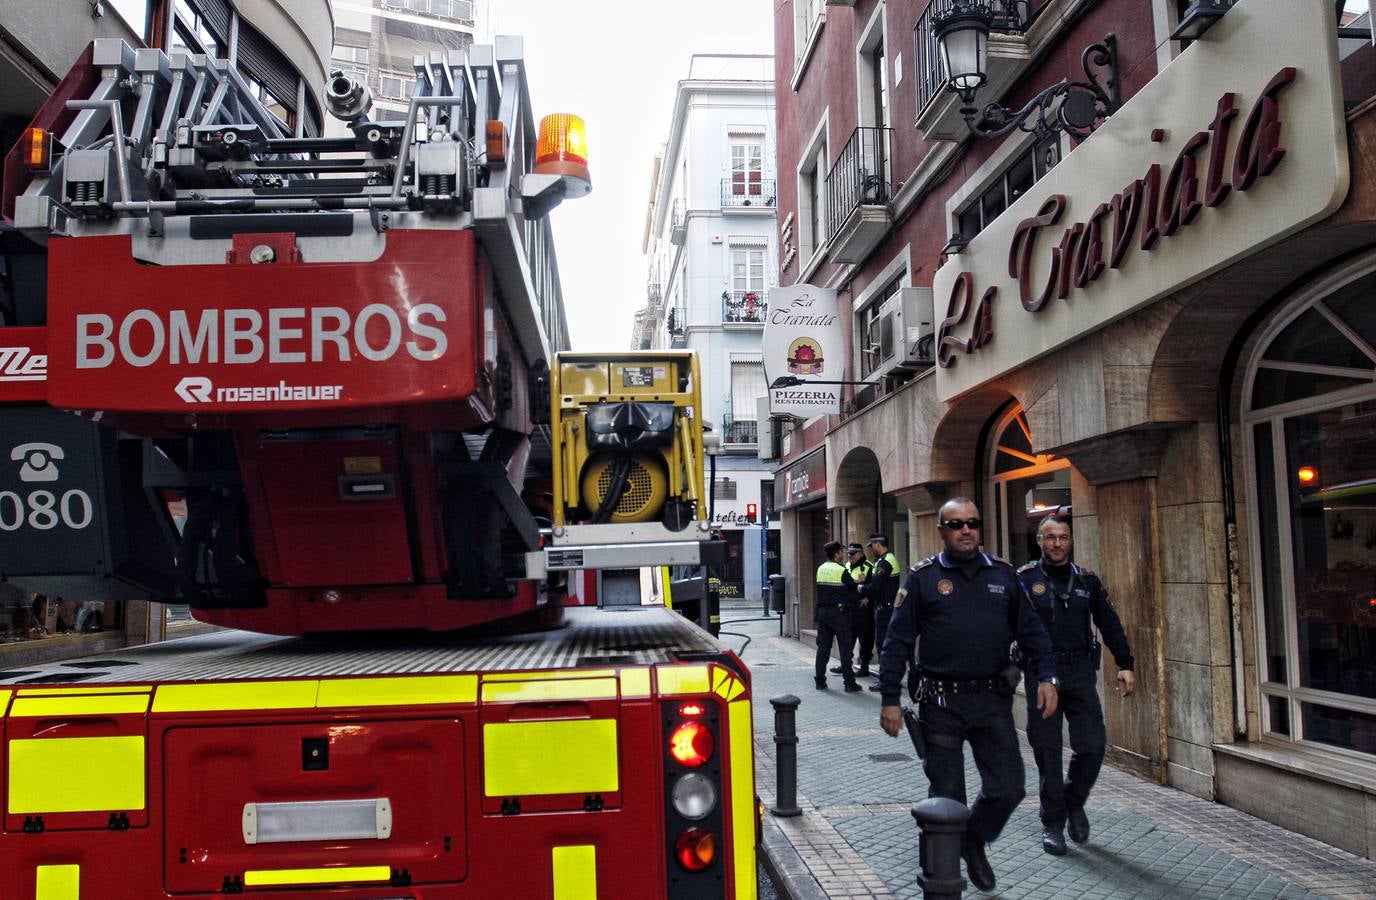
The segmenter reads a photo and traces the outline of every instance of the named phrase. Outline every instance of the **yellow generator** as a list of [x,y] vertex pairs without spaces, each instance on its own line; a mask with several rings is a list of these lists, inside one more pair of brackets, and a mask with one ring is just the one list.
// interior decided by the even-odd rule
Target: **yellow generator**
[[551,436],[554,458],[554,523],[557,535],[563,526],[656,523],[674,535],[699,522],[694,531],[704,530],[705,513],[700,382],[696,354],[690,351],[640,351],[615,354],[557,353],[551,374],[552,409]]

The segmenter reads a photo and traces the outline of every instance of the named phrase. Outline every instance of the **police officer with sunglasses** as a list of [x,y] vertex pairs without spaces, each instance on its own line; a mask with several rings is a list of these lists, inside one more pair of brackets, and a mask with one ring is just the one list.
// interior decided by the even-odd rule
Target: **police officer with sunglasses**
[[[1017,573],[1051,637],[1060,683],[1060,707],[1054,716],[1040,720],[1029,714],[1027,734],[1039,772],[1040,802],[1044,852],[1059,856],[1067,853],[1064,830],[1068,822],[1070,839],[1079,844],[1089,840],[1089,823],[1084,807],[1104,760],[1106,737],[1102,708],[1097,689],[1100,646],[1093,633],[1096,627],[1111,651],[1118,669],[1117,683],[1125,697],[1135,690],[1134,662],[1125,631],[1102,582],[1094,572],[1069,561],[1073,542],[1069,517],[1052,514],[1040,523],[1036,537],[1042,557],[1019,568]],[[1068,721],[1072,754],[1068,770],[1062,772],[1062,718]],[[1032,695],[1029,675],[1029,701]]]
[[1009,645],[1016,639],[1036,682],[1035,703],[1043,718],[1055,714],[1058,699],[1051,643],[1011,564],[980,551],[981,520],[975,503],[964,497],[945,502],[939,513],[939,531],[945,550],[911,568],[898,595],[880,660],[881,728],[892,737],[905,727],[899,700],[900,684],[916,646],[918,677],[909,686],[919,704],[918,730],[925,743],[924,770],[930,786],[928,795],[966,802],[964,743],[969,742],[981,777],[981,790],[972,807],[962,851],[969,879],[978,889],[993,890],[997,883],[984,846],[996,839],[1025,793],[1023,767],[1012,715],[1013,691],[1020,673],[1009,662]]

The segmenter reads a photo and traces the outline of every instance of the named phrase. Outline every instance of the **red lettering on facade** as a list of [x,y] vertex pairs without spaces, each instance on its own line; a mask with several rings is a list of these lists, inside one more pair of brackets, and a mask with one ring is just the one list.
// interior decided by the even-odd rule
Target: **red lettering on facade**
[[1060,249],[1053,249],[1052,268],[1042,293],[1036,298],[1032,298],[1031,274],[1032,258],[1037,230],[1057,224],[1066,207],[1067,199],[1063,194],[1054,194],[1044,202],[1037,216],[1026,218],[1016,226],[1009,253],[1009,274],[1018,280],[1021,304],[1030,312],[1037,312],[1051,300],[1059,275]]
[[1168,175],[1163,191],[1161,211],[1163,236],[1171,236],[1194,219],[1202,206],[1198,198],[1198,183],[1195,153],[1209,142],[1209,131],[1200,131],[1191,137],[1182,148]]
[[1279,145],[1281,125],[1279,110],[1279,94],[1296,79],[1296,68],[1287,67],[1280,70],[1268,84],[1247,119],[1240,134],[1234,157],[1233,176],[1233,187],[1240,192],[1248,191],[1259,177],[1269,175],[1284,156],[1286,150]]
[[1204,205],[1210,208],[1218,207],[1231,191],[1231,184],[1223,178],[1228,140],[1232,121],[1238,114],[1236,107],[1236,94],[1228,91],[1219,99],[1215,117],[1209,127],[1212,137],[1206,182]]
[[1137,179],[1113,197],[1110,205],[1114,213],[1114,239],[1110,259],[1110,267],[1116,269],[1120,267],[1138,223],[1143,197],[1144,184],[1141,179]]
[[946,318],[941,322],[938,333],[937,363],[943,368],[948,368],[954,365],[956,361],[952,356],[953,352],[970,353],[972,344],[971,340],[964,340],[951,336],[951,332],[965,321],[969,313],[969,307],[974,291],[973,275],[968,272],[962,272],[956,277],[948,303]]

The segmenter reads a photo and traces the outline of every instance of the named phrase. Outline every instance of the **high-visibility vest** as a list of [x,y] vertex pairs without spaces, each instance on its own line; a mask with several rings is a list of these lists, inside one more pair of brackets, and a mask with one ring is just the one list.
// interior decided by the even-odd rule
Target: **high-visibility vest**
[[829,560],[820,565],[817,571],[815,579],[818,605],[833,604],[850,605],[852,593],[847,589],[843,578],[847,573],[845,567],[837,562]]

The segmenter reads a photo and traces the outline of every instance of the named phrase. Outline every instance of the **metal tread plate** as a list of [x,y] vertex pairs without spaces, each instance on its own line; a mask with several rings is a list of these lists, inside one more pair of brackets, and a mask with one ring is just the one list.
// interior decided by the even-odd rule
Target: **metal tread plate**
[[17,686],[65,683],[154,683],[184,681],[221,681],[266,678],[329,677],[566,669],[577,666],[644,665],[672,662],[677,654],[719,652],[724,648],[685,618],[661,607],[609,609],[567,608],[567,626],[550,631],[497,637],[446,637],[442,635],[287,638],[237,631],[222,631],[83,658],[23,667],[22,671],[0,671],[0,685]]

